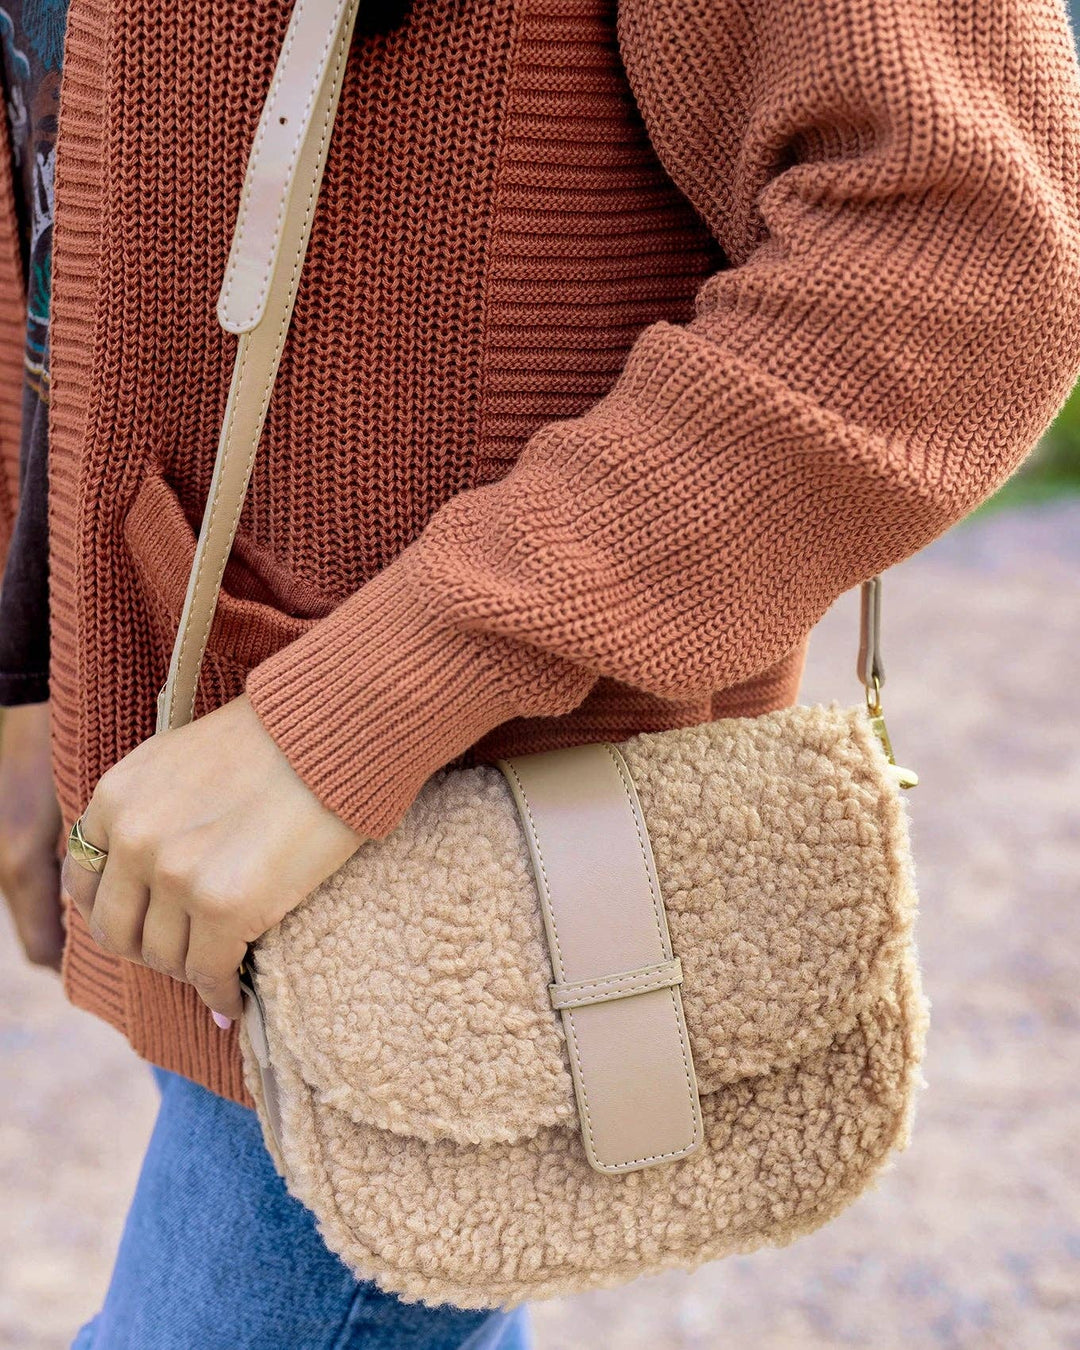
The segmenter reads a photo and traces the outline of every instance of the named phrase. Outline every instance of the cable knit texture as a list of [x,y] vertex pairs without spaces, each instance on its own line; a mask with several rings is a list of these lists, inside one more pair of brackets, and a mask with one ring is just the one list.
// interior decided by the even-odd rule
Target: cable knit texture
[[[565,1039],[548,1000],[550,970],[532,865],[510,792],[499,771],[482,767],[436,775],[386,842],[369,843],[258,945],[255,962],[280,1125],[263,1129],[292,1191],[316,1213],[327,1241],[358,1273],[408,1297],[482,1307],[592,1287],[794,1238],[832,1217],[870,1182],[893,1148],[906,1142],[927,1021],[912,944],[915,897],[904,805],[864,709],[792,709],[634,738],[621,748],[640,797],[675,951],[685,972],[682,995],[706,1131],[703,1149],[684,1161],[613,1177],[591,1170],[582,1143]],[[257,1053],[247,1044],[248,1082],[263,1105]]]
[[[841,591],[919,548],[989,494],[1018,464],[1057,409],[1080,365],[1080,81],[1059,0],[417,0],[400,29],[355,40],[312,245],[199,699],[200,712],[246,689],[265,725],[315,792],[362,833],[386,835],[432,773],[449,762],[764,712],[794,700],[806,632]],[[212,464],[234,349],[213,316],[251,137],[288,17],[285,1],[71,0],[60,123],[55,258],[50,492],[55,766],[66,820],[76,816],[106,768],[149,734]],[[100,954],[74,916],[65,974],[73,998],[124,1028],[144,1055],[243,1099],[235,1039],[219,1037],[192,991]],[[0,240],[0,326],[19,333],[4,235]]]

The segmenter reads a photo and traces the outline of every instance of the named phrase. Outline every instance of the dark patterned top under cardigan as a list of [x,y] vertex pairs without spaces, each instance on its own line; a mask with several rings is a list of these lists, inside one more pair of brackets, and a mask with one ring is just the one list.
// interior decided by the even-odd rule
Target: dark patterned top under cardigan
[[47,458],[47,424],[49,393],[49,327],[55,164],[61,70],[68,0],[10,0],[0,5],[1,72],[9,127],[26,287],[28,312],[20,462],[20,502],[0,592],[0,707],[46,700],[48,693]]

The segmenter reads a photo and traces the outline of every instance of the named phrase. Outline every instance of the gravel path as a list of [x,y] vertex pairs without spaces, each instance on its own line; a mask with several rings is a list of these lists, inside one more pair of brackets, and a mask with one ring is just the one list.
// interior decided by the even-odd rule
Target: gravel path
[[[889,577],[886,598],[887,709],[899,759],[919,769],[924,783],[910,798],[922,904],[920,943],[933,1014],[927,1078],[912,1146],[876,1189],[833,1225],[789,1249],[721,1262],[698,1272],[639,1282],[626,1290],[545,1304],[536,1311],[538,1350],[804,1350],[851,1345],[870,1350],[929,1347],[1025,1350],[1080,1347],[1080,867],[1080,712],[1073,688],[1080,649],[1080,501],[970,521]],[[113,1032],[64,1006],[54,982],[21,965],[6,925],[0,927],[0,975],[6,992],[0,1020],[0,1350],[61,1350],[100,1297],[155,1105],[147,1073]],[[853,672],[857,605],[849,595],[826,617],[815,636],[803,697],[857,699]]]

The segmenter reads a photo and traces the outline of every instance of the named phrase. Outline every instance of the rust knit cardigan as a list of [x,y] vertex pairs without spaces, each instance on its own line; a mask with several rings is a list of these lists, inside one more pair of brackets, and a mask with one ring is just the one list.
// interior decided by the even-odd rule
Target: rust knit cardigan
[[[447,762],[767,710],[795,698],[807,631],[841,591],[920,548],[983,500],[1022,460],[1060,404],[1080,365],[1080,82],[1059,0],[419,0],[400,30],[355,41],[306,272],[207,662],[200,711],[247,690],[265,725],[318,796],[362,833],[391,831],[424,779]],[[61,101],[56,214],[50,471],[54,761],[65,820],[78,814],[103,771],[150,733],[215,450],[234,347],[213,316],[249,143],[288,16],[287,0],[72,0]],[[71,998],[119,1026],[146,1057],[243,1100],[236,1049],[188,988],[100,953],[73,915],[65,975]],[[0,421],[7,514],[14,486],[22,306],[11,184],[0,184]]]

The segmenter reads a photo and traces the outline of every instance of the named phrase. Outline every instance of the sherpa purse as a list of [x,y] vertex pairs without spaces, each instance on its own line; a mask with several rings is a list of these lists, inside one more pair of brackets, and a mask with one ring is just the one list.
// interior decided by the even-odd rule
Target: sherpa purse
[[[388,840],[366,844],[254,948],[244,974],[247,997],[242,1039],[246,1076],[273,1158],[293,1193],[316,1214],[325,1241],[359,1275],[407,1298],[481,1308],[593,1287],[791,1239],[820,1225],[858,1196],[907,1135],[926,1022],[911,934],[916,902],[901,787],[914,779],[894,766],[880,710],[879,581],[864,586],[861,664],[869,708],[804,707],[436,774]],[[214,474],[158,719],[159,731],[190,721],[207,637],[292,311],[358,0],[297,0],[251,154],[218,317],[240,339]]]

